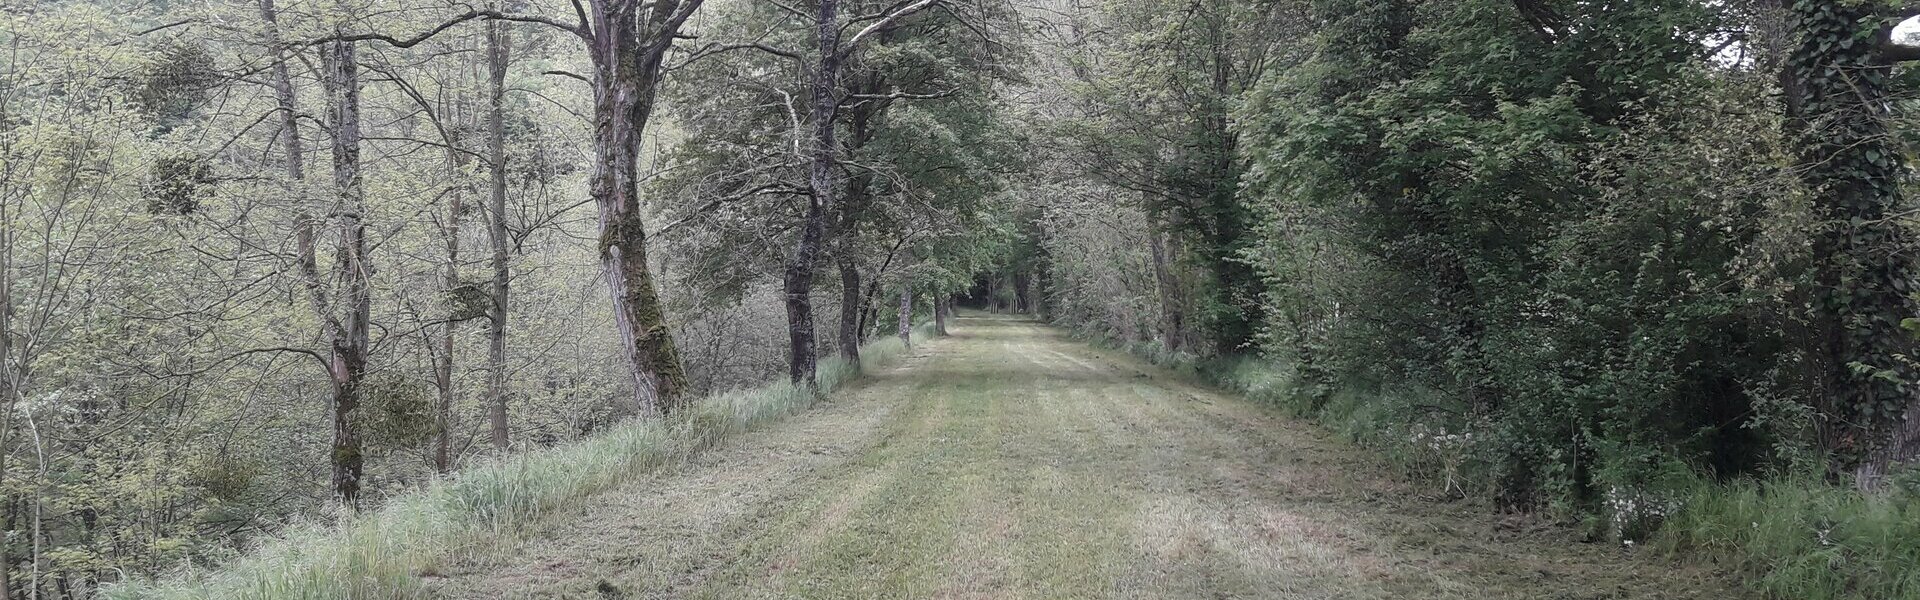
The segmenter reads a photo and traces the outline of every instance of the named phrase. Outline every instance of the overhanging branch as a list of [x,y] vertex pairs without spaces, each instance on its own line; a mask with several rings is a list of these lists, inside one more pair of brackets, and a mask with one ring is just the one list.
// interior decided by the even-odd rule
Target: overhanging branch
[[862,41],[872,35],[884,30],[900,20],[906,17],[944,1],[945,0],[919,0],[887,15],[878,21],[864,28],[847,41],[839,52],[842,59],[858,48]]
[[426,31],[412,37],[400,38],[380,33],[367,33],[339,35],[308,41],[303,44],[310,46],[331,42],[380,41],[397,48],[410,48],[426,41],[451,28],[462,23],[478,19],[487,19],[544,24],[573,34],[583,38],[589,37],[584,24],[571,25],[543,17],[531,15],[511,14],[493,10],[472,10],[466,13],[456,16]]

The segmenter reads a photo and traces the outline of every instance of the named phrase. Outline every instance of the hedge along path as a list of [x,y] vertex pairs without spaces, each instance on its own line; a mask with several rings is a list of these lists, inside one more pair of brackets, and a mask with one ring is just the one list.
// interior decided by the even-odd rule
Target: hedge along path
[[1014,317],[973,315],[955,319],[953,336],[916,345],[915,354],[801,415],[756,433],[728,440],[681,468],[639,479],[572,512],[554,516],[512,546],[480,551],[424,578],[428,597],[447,598],[1549,598],[1739,598],[1721,577],[1607,544],[1582,544],[1568,531],[1495,515],[1481,504],[1421,500],[1431,492],[1395,480],[1378,460],[1239,398],[1204,389],[1128,356],[1090,348],[1038,323]]

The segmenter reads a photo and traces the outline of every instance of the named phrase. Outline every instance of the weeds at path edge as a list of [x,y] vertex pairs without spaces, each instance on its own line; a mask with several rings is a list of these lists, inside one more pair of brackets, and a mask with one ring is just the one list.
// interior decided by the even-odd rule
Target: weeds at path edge
[[[420,590],[422,575],[435,571],[452,552],[512,536],[528,524],[652,470],[676,464],[724,439],[805,410],[823,396],[854,380],[859,372],[838,358],[823,360],[818,371],[819,395],[784,380],[755,389],[718,394],[701,399],[687,413],[672,418],[629,422],[603,434],[554,448],[518,454],[459,472],[416,492],[400,495],[379,509],[332,523],[293,527],[218,569],[182,572],[162,581],[135,581],[110,587],[104,597],[114,600],[365,600],[415,597]],[[899,339],[887,336],[868,345],[862,350],[863,367],[870,370],[897,361],[906,349]],[[930,337],[930,325],[915,330],[921,340]]]

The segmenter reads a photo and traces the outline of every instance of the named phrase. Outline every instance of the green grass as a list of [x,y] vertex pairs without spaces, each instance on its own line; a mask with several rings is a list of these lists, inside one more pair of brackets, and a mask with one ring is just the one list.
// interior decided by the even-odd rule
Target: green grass
[[1920,500],[1911,491],[1872,496],[1822,483],[1781,481],[1721,483],[1702,481],[1686,497],[1681,511],[1663,526],[1659,544],[1677,555],[1706,554],[1738,572],[1751,587],[1772,597],[1813,600],[1920,599]]
[[[113,587],[105,597],[120,600],[252,599],[295,600],[367,599],[409,597],[418,591],[421,575],[433,572],[449,554],[513,536],[528,524],[652,470],[678,463],[721,440],[808,408],[818,397],[807,389],[783,381],[756,389],[714,395],[698,401],[690,412],[670,418],[632,422],[604,434],[551,449],[520,454],[472,468],[413,493],[402,495],[376,510],[330,523],[293,527],[245,555],[211,571],[187,571],[161,581],[135,581]],[[818,373],[821,393],[829,393],[853,379],[858,372],[836,358],[822,361]],[[897,338],[886,337],[865,347],[862,361],[869,369],[895,361],[905,349]],[[930,328],[923,326],[916,332],[925,340]]]
[[[1695,477],[1691,487],[1679,493],[1681,510],[1658,530],[1653,545],[1682,560],[1709,561],[1738,575],[1745,585],[1766,597],[1787,600],[1920,600],[1920,486],[1908,485],[1901,490],[1875,496],[1817,481],[1776,480],[1719,482],[1703,475]],[[1494,490],[1478,464],[1435,465],[1431,452],[1412,447],[1405,433],[1412,406],[1439,402],[1409,390],[1334,390],[1317,404],[1296,388],[1291,369],[1266,360],[1248,357],[1204,360],[1165,352],[1155,346],[1106,344],[1210,384],[1235,391],[1293,416],[1308,419],[1352,443],[1380,453],[1406,477],[1421,480],[1458,468],[1462,481],[1450,482],[1468,496],[1485,496]]]

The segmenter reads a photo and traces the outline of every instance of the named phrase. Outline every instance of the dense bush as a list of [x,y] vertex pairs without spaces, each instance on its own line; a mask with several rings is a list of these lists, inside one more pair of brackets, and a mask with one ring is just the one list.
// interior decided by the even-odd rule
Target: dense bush
[[[1913,497],[1881,488],[1885,468],[1920,451],[1902,438],[1902,412],[1920,416],[1912,379],[1913,338],[1890,327],[1915,315],[1910,166],[1904,144],[1910,71],[1882,55],[1897,13],[1884,3],[1824,2],[1307,0],[1270,12],[1235,13],[1225,0],[1197,4],[1295,37],[1246,36],[1243,23],[1128,26],[1139,7],[1110,9],[1114,38],[1085,61],[1083,111],[1062,128],[1111,145],[1087,151],[1102,160],[1156,143],[1170,170],[1219,141],[1188,131],[1137,126],[1114,92],[1145,104],[1144,114],[1210,105],[1179,79],[1133,77],[1138,63],[1251,65],[1254,83],[1229,93],[1235,168],[1210,171],[1237,184],[1232,203],[1144,174],[1087,166],[1098,183],[1049,194],[1048,247],[1057,321],[1196,372],[1379,450],[1442,493],[1478,498],[1581,526],[1591,537],[1705,550],[1754,575],[1759,588],[1782,597],[1913,597],[1913,552]],[[1181,344],[1185,337],[1218,337],[1220,273],[1204,255],[1225,246],[1257,275],[1259,329],[1252,346]],[[1249,226],[1238,243],[1218,244],[1166,205],[1245,209]],[[1182,46],[1166,37],[1179,28],[1205,28],[1204,43]],[[1085,198],[1112,198],[1118,206],[1086,206]]]

